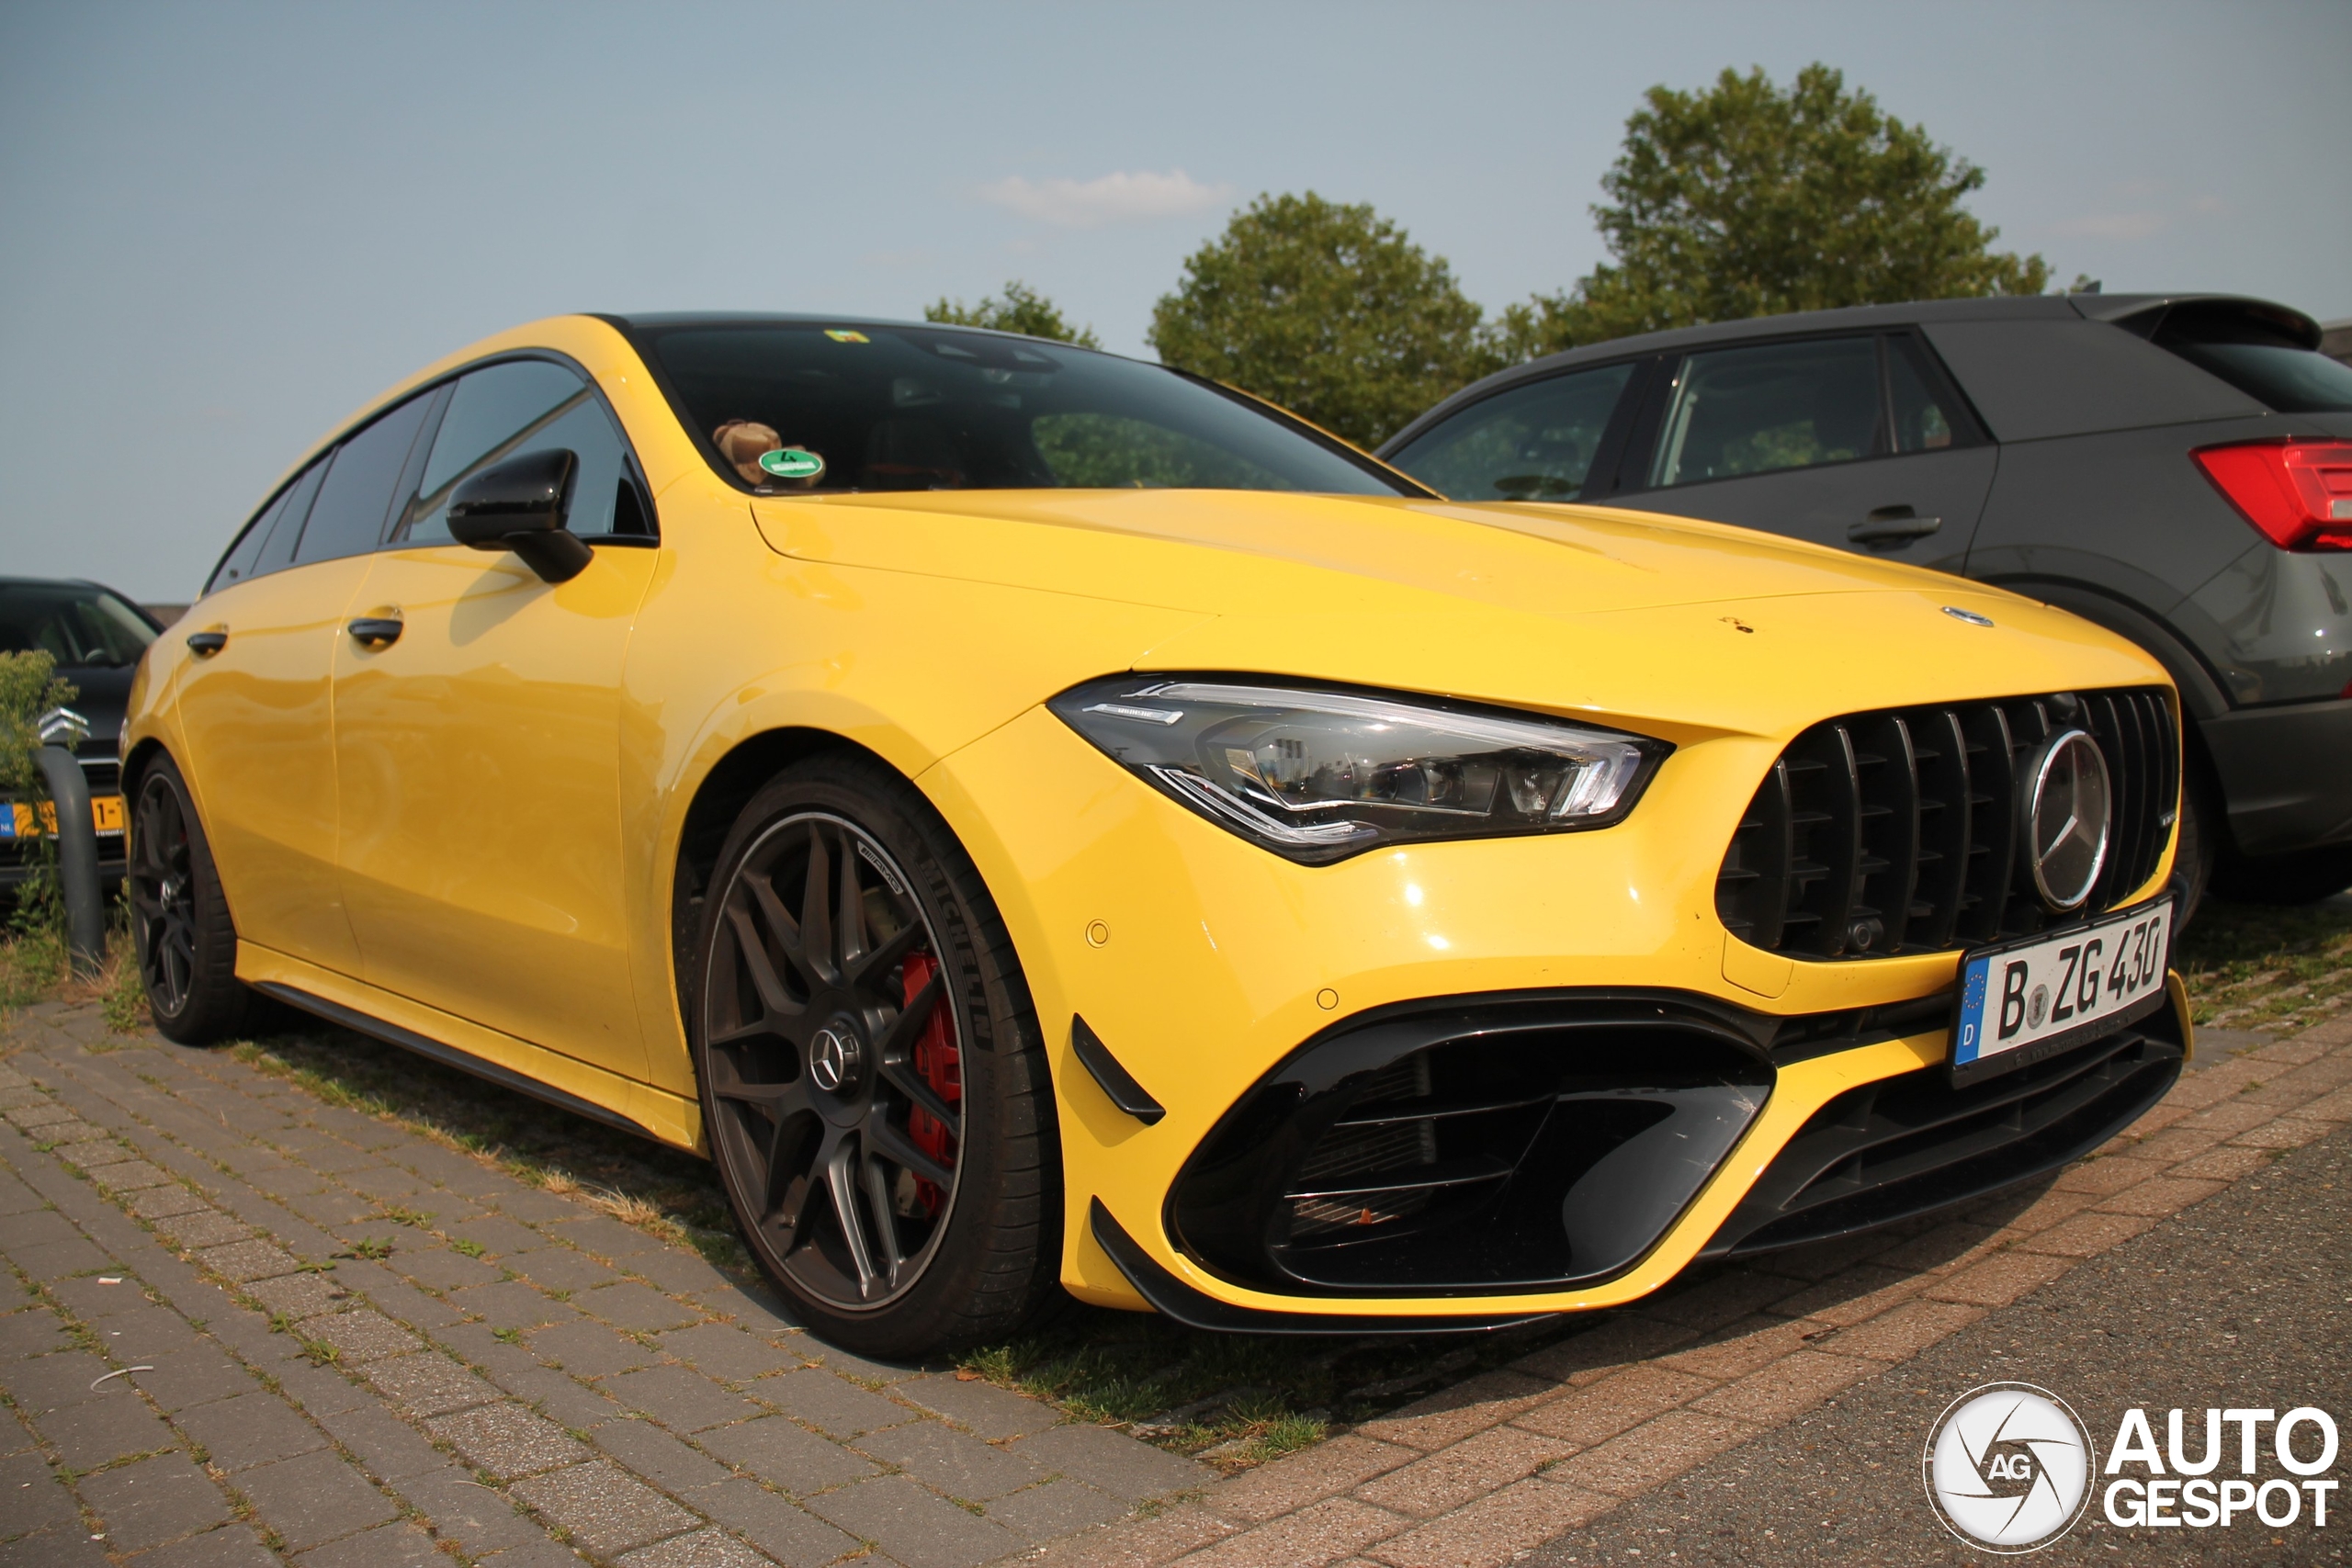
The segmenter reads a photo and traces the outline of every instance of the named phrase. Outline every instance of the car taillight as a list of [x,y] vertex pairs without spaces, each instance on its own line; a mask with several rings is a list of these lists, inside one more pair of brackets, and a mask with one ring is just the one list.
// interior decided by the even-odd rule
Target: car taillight
[[2352,550],[2352,442],[2290,440],[2209,447],[2192,454],[2211,481],[2248,520],[2278,547],[2295,551]]

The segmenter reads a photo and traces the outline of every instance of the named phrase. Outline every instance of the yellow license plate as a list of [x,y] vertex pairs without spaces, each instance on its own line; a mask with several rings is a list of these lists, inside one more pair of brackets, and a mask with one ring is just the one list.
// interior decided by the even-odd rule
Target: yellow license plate
[[[55,820],[54,807],[45,802],[39,805],[15,804],[9,808],[13,816],[13,837],[27,839],[36,835],[50,836],[53,830]],[[123,798],[119,795],[93,796],[92,805],[93,828],[99,835],[119,835],[124,832],[125,810]]]

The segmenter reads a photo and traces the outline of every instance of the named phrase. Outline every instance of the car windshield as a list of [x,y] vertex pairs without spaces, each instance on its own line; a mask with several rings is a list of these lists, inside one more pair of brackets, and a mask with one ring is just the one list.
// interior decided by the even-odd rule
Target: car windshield
[[1183,488],[1383,495],[1419,494],[1409,484],[1340,443],[1243,398],[1156,366],[1037,340],[949,330],[786,322],[638,326],[679,413],[723,473],[759,493],[1058,488]]
[[2233,305],[2208,306],[2188,305],[2168,311],[2152,340],[2279,412],[2352,412],[2352,367],[2306,345],[2305,338],[2290,325],[2270,323],[2259,310]]
[[86,668],[126,667],[134,664],[157,634],[142,615],[109,592],[84,583],[0,582],[0,652],[48,651],[58,665]]

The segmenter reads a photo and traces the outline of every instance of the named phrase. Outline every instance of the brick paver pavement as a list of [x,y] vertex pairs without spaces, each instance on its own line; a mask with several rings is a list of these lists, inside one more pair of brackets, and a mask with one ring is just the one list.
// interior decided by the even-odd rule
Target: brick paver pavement
[[2267,1164],[2276,1156],[2352,1122],[2352,1020],[2340,1020],[2197,1068],[2130,1132],[2044,1186],[1925,1222],[1691,1274],[1643,1303],[1597,1319],[1591,1327],[1317,1446],[1217,1483],[1155,1517],[1120,1523],[1039,1549],[1037,1568],[1496,1568],[1829,1401]]
[[986,1383],[864,1361],[818,1343],[695,1257],[395,1125],[333,1107],[223,1055],[108,1036],[93,1011],[50,1008],[22,1019],[0,1050],[0,1245],[22,1292],[0,1316],[0,1382],[17,1424],[0,1448],[0,1563],[408,1563],[820,1564],[854,1554],[924,1568],[1028,1557],[1046,1567],[1490,1568],[1597,1517],[1865,1381],[2352,1118],[2352,1020],[2197,1069],[2130,1134],[2033,1192],[1905,1227],[1693,1274],[1654,1298],[1314,1448],[1230,1479]]
[[696,1256],[398,1125],[334,1106],[221,1054],[108,1033],[96,1009],[46,1006],[18,1016],[0,1048],[0,1247],[16,1284],[0,1296],[0,1568],[130,1562],[170,1568],[295,1562],[324,1568],[465,1562],[518,1568],[587,1561],[647,1568],[821,1565],[845,1557],[916,1568],[972,1568],[1197,1491],[1213,1472],[1110,1428],[1066,1425],[1051,1407],[995,1387],[833,1351]]

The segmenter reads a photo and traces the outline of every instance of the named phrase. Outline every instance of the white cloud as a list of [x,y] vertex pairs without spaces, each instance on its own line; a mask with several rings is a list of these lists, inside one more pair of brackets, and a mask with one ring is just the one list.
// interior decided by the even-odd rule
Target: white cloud
[[1050,179],[1034,182],[1017,175],[979,186],[976,193],[984,200],[1040,221],[1070,228],[1091,228],[1109,223],[1151,220],[1196,212],[1227,199],[1230,186],[1202,184],[1181,169],[1165,172],[1114,172],[1091,180]]

